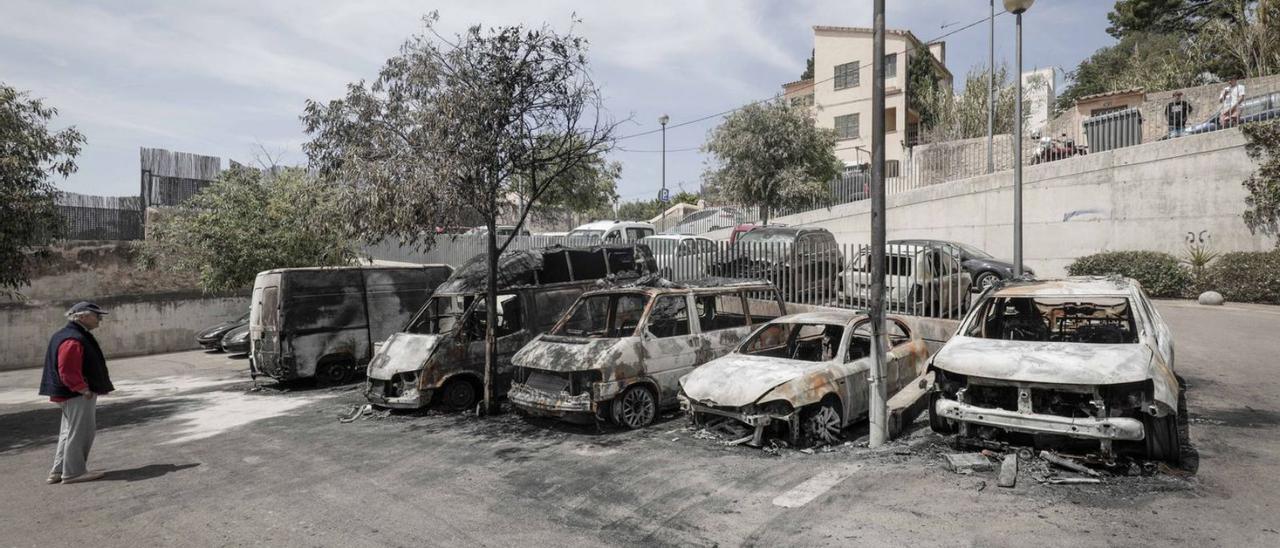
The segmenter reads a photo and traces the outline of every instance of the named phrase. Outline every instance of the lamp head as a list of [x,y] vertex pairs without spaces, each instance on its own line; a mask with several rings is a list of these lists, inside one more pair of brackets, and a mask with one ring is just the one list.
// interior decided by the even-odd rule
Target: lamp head
[[1025,12],[1030,9],[1035,0],[1003,0],[1004,8],[1010,13],[1017,15]]
[[661,125],[664,126],[669,122],[669,116],[665,114],[661,115],[658,120]]

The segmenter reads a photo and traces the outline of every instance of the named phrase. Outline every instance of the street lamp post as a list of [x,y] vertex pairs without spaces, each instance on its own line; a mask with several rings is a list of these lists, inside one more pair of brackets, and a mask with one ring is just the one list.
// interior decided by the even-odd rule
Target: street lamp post
[[665,193],[666,189],[665,176],[665,128],[669,120],[669,115],[663,114],[658,120],[661,126],[661,180],[662,189],[659,194],[660,200],[660,207],[662,207],[662,213],[660,223],[663,227],[662,231],[665,231],[665,218],[667,210],[667,202],[662,201],[661,198]]
[[993,173],[994,169],[993,152],[994,114],[995,103],[994,70],[994,0],[990,0],[989,5],[990,14],[989,19],[989,49],[988,100],[987,154],[987,174]]
[[1022,177],[1022,146],[1023,118],[1022,113],[1023,93],[1021,80],[1022,68],[1022,16],[1033,4],[1035,0],[1003,0],[1005,10],[1016,15],[1016,63],[1015,84],[1016,88],[1015,103],[1015,131],[1012,136],[1014,143],[1014,208],[1013,212],[1014,268],[1014,278],[1023,276]]

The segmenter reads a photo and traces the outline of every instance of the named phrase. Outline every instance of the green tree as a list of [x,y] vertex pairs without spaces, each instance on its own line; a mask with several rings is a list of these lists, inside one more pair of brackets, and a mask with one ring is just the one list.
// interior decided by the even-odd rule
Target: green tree
[[[926,111],[931,112],[932,124],[922,127],[921,138],[922,142],[939,142],[981,137],[987,133],[989,95],[988,90],[988,71],[983,67],[975,67],[966,76],[964,86],[959,95],[953,95],[943,90],[926,96]],[[995,134],[1011,134],[1014,130],[1014,119],[1016,90],[1007,66],[1001,64],[995,71],[994,77],[996,94],[994,129]]]
[[648,221],[658,216],[665,210],[678,203],[697,204],[700,198],[698,194],[681,191],[671,196],[671,203],[664,204],[657,199],[629,201],[619,204],[616,215],[619,220],[634,221]]
[[1249,124],[1240,127],[1246,138],[1246,151],[1249,157],[1258,164],[1258,168],[1243,184],[1248,193],[1245,199],[1246,209],[1242,215],[1244,222],[1252,233],[1259,233],[1276,238],[1276,247],[1280,250],[1280,121],[1273,121]]
[[[452,226],[460,216],[474,215],[484,220],[487,229],[488,294],[490,301],[497,295],[497,261],[512,239],[499,237],[495,228],[500,218],[514,218],[518,233],[533,208],[549,193],[573,180],[585,180],[572,174],[599,160],[611,147],[616,126],[603,112],[599,90],[589,76],[586,40],[571,33],[560,34],[545,25],[537,28],[514,26],[484,29],[477,25],[450,39],[441,38],[434,28],[438,15],[424,17],[425,33],[411,37],[383,67],[372,84],[352,83],[344,98],[323,103],[308,101],[302,119],[311,140],[305,147],[311,161],[324,177],[348,188],[346,217],[362,237],[374,241],[394,236],[411,245],[428,248],[434,241],[434,226]],[[492,410],[492,381],[496,342],[492,328],[497,324],[497,307],[487,307],[485,410]]]
[[41,245],[62,233],[63,224],[55,203],[57,192],[52,176],[65,177],[75,172],[77,167],[74,161],[85,141],[84,136],[72,126],[55,132],[47,126],[57,114],[56,108],[0,82],[0,294],[13,296],[17,289],[29,283],[28,255],[41,255]]
[[340,214],[341,198],[337,188],[317,181],[300,168],[279,168],[266,172],[238,166],[221,173],[214,183],[179,207],[163,211],[153,218],[143,250],[144,259],[160,268],[197,274],[200,286],[208,292],[251,287],[257,272],[276,268],[349,265],[356,256]]
[[907,83],[908,105],[910,109],[918,114],[921,131],[926,131],[937,124],[942,114],[940,110],[943,102],[953,91],[942,87],[944,73],[930,60],[931,54],[927,47],[915,46],[908,58],[907,67]]
[[814,78],[814,55],[815,51],[811,48],[811,53],[806,62],[806,68],[800,77],[800,80],[805,80]]
[[767,223],[771,209],[809,205],[826,197],[830,183],[840,172],[842,165],[834,153],[836,136],[833,130],[815,127],[808,108],[794,108],[781,99],[770,102],[751,104],[728,115],[722,123],[712,131],[702,151],[712,154],[712,164],[704,174],[705,185],[713,187],[718,195],[746,207],[759,207],[763,223]]

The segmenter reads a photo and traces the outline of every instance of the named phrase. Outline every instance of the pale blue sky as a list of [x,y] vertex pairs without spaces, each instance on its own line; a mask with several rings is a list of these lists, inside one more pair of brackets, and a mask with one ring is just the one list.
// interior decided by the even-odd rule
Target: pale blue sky
[[[591,42],[590,59],[595,80],[602,86],[611,115],[628,120],[620,133],[628,135],[658,128],[657,117],[666,112],[673,125],[777,94],[781,84],[799,78],[812,45],[812,25],[871,26],[871,1],[779,1],[523,2],[470,0],[465,2],[220,0],[215,2],[6,0],[0,23],[0,81],[42,97],[61,110],[56,125],[76,125],[88,138],[77,173],[58,185],[67,191],[123,196],[138,193],[138,147],[159,147],[224,157],[251,160],[258,143],[290,164],[306,162],[300,147],[305,138],[298,118],[305,99],[327,100],[341,95],[347,82],[371,78],[406,37],[420,29],[420,15],[438,9],[442,28],[455,31],[475,23],[487,25],[547,23],[566,30],[573,12],[583,21],[575,28]],[[1024,18],[1025,67],[1057,66],[1069,70],[1100,46],[1113,43],[1104,30],[1110,3],[1104,0],[1040,0]],[[888,0],[887,26],[911,30],[927,41],[987,15],[987,0]],[[705,160],[697,148],[717,120],[667,130],[667,181],[672,188],[697,189]],[[660,154],[618,151],[612,156],[624,165],[619,191],[624,200],[653,197],[660,183]],[[988,32],[985,23],[947,38],[947,63],[959,84],[968,70],[986,62]],[[995,56],[1012,64],[1013,17],[997,17]],[[636,151],[660,149],[658,134],[619,141],[620,147]]]

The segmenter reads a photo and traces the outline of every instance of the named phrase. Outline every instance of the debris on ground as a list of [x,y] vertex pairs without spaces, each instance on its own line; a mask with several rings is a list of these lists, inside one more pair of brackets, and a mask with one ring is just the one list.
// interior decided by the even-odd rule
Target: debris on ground
[[1040,458],[1065,469],[1079,473],[1095,477],[1102,475],[1097,471],[1080,464],[1069,459],[1047,450],[1042,450],[1040,454]]
[[1017,482],[1018,464],[1018,455],[1010,453],[1004,456],[1001,466],[997,484],[999,487],[1010,488],[1015,487]]
[[992,463],[987,457],[980,453],[950,453],[944,455],[948,469],[959,474],[971,474],[976,471],[986,471],[992,469]]
[[353,405],[346,414],[345,414],[339,419],[341,423],[349,423],[356,420],[362,416],[372,414],[373,410],[371,404],[366,404],[362,405]]
[[1079,478],[1073,477],[1069,478],[1063,477],[1053,477],[1049,478],[1046,478],[1041,482],[1050,484],[1059,485],[1063,484],[1067,485],[1084,484],[1099,484],[1103,483],[1101,479],[1095,478]]

